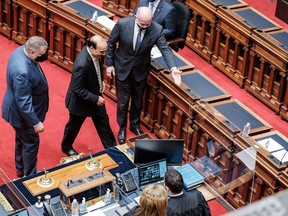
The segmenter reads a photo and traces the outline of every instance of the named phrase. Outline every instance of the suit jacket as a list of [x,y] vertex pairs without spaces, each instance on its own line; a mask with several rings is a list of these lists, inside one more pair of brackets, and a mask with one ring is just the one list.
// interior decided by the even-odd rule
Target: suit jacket
[[[174,38],[176,29],[176,12],[175,8],[169,1],[165,0],[160,0],[160,1],[153,15],[153,21],[154,21],[163,26],[163,31],[166,39],[170,39]],[[140,0],[138,4],[136,10],[135,8],[134,14],[136,14],[137,8],[143,6],[147,6],[148,8],[150,1],[148,0]]]
[[[73,65],[72,75],[71,79],[66,96],[65,102],[67,109],[68,107],[69,112],[75,115],[86,117],[91,116],[95,113],[95,108],[97,108],[97,102],[99,98],[102,94],[100,92],[100,88],[96,71],[92,57],[89,54],[87,50],[87,46],[85,46],[78,55]],[[99,63],[102,69],[102,64],[103,60],[101,59]]]
[[[139,48],[136,52],[133,49],[133,34],[134,30],[135,18],[133,17],[126,17],[118,20],[111,33],[108,41],[108,45],[106,55],[106,66],[114,66],[116,71],[116,78],[121,81],[125,80],[128,76],[131,71],[133,71],[135,79],[138,82],[146,79],[149,72],[150,63],[151,59],[150,55],[152,47],[156,44],[162,54],[165,61],[169,68],[175,67],[176,66],[173,54],[165,39],[162,29],[162,26],[157,23],[152,21],[151,25],[147,28]],[[119,43],[117,51],[116,50],[117,42]]]
[[42,123],[45,119],[46,113],[48,110],[49,99],[48,96],[48,84],[46,79],[40,68],[24,53],[24,46],[20,46],[13,52],[8,61],[6,76],[7,88],[3,99],[2,108],[2,117],[14,127],[21,128],[27,127],[27,126],[31,127],[37,125],[41,121]]

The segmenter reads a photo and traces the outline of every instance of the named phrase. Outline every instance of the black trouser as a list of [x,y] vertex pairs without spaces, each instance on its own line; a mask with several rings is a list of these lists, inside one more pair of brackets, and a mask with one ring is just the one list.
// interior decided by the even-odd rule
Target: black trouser
[[140,126],[140,118],[142,107],[142,100],[146,85],[146,79],[143,80],[139,82],[136,81],[134,77],[133,72],[131,72],[127,78],[123,81],[121,81],[117,79],[116,83],[117,103],[117,121],[120,128],[120,130],[125,130],[127,125],[127,118],[129,102],[129,101],[131,97],[130,117],[129,119],[130,123],[130,127],[135,128],[139,128]]
[[[98,107],[98,108],[95,112],[95,114],[91,117],[93,121],[95,127],[103,145],[106,148],[112,147],[116,145],[116,141],[109,122],[109,118],[106,111],[105,104],[104,106]],[[63,140],[61,145],[63,150],[70,150],[80,130],[80,129],[86,118],[86,117],[79,116],[69,113],[69,119],[65,127]]]

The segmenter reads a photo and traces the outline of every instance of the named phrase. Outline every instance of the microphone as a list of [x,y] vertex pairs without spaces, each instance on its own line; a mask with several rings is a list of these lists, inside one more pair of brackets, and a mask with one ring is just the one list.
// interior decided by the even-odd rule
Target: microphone
[[283,164],[283,160],[288,151],[286,149],[285,152],[282,157],[280,163],[281,166]]
[[94,163],[97,163],[97,161],[93,158],[92,153],[90,147],[88,148],[89,154],[89,155],[91,159]]

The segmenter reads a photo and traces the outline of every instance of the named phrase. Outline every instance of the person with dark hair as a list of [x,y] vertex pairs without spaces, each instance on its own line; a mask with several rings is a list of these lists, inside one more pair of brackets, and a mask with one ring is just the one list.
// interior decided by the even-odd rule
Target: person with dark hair
[[104,56],[107,48],[107,43],[100,35],[95,35],[88,40],[87,44],[78,55],[73,65],[72,75],[66,96],[65,104],[69,111],[69,119],[65,127],[64,134],[61,146],[63,152],[69,156],[75,155],[79,154],[73,149],[73,144],[79,132],[82,125],[87,117],[91,117],[100,138],[105,148],[116,146],[116,141],[110,125],[105,105],[105,101],[102,94],[104,92],[105,86],[102,75],[101,76]]
[[146,6],[150,8],[153,16],[152,20],[163,26],[163,32],[166,39],[172,39],[175,37],[176,25],[176,11],[174,7],[169,0],[140,0],[134,12],[134,16],[136,14],[139,7]]
[[182,175],[176,170],[168,170],[165,174],[164,180],[165,184],[169,191],[170,197],[169,195],[167,210],[167,215],[170,216],[192,215],[199,216],[209,216],[211,215],[209,207],[204,197],[201,192],[196,189],[189,192],[184,192],[183,189],[184,183]]
[[165,39],[162,26],[152,20],[152,15],[151,11],[147,6],[138,8],[136,16],[119,19],[112,31],[109,38],[106,57],[107,73],[107,77],[116,76],[117,111],[117,122],[119,126],[118,139],[119,143],[122,144],[126,142],[126,133],[128,110],[129,102],[131,98],[130,114],[129,119],[130,125],[129,130],[138,135],[142,134],[143,132],[140,128],[140,117],[142,106],[142,101],[146,85],[149,72],[151,57],[151,51],[154,45],[158,47],[174,79],[175,84],[180,85],[181,81],[180,71],[177,69],[173,54]]
[[131,209],[128,213],[124,214],[124,216],[166,216],[167,198],[167,191],[164,186],[163,186],[159,184],[151,184],[144,188],[144,189],[140,197],[140,205],[135,207]]
[[26,41],[25,45],[18,47],[12,54],[9,59],[6,74],[7,86],[2,105],[2,116],[14,129],[16,134],[15,143],[15,157],[16,173],[17,177],[27,176],[36,173],[37,163],[37,156],[39,148],[39,133],[45,132],[43,123],[45,119],[48,108],[49,101],[48,92],[48,84],[44,73],[39,63],[47,60],[47,52],[48,44],[43,37],[33,36]]

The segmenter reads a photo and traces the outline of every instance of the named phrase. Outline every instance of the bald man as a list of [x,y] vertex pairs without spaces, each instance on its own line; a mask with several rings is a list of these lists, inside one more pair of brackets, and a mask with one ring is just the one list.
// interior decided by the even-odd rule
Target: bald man
[[[171,50],[166,42],[162,26],[152,20],[152,11],[147,7],[139,7],[136,16],[119,19],[112,31],[109,38],[106,56],[106,61],[107,69],[106,71],[108,78],[115,74],[116,78],[117,108],[117,121],[119,126],[118,141],[121,145],[126,142],[126,133],[128,106],[131,97],[130,117],[129,121],[130,125],[129,129],[137,135],[143,133],[140,127],[140,117],[142,105],[142,100],[146,85],[147,78],[149,71],[151,57],[150,59],[151,48],[155,45],[158,47],[162,54],[166,63],[169,67],[176,84],[180,86],[181,80],[180,75],[181,71],[177,70],[172,51]],[[119,44],[118,49],[116,49],[118,42]]]
[[106,111],[105,102],[102,94],[105,88],[105,84],[102,80],[102,74],[101,76],[104,55],[105,55],[107,47],[107,43],[99,34],[89,38],[86,46],[81,51],[74,62],[71,80],[66,96],[65,103],[69,111],[69,118],[64,131],[64,135],[61,146],[62,146],[62,151],[69,156],[78,154],[76,150],[72,147],[74,142],[86,117],[91,117],[100,138],[105,148],[108,148],[116,145],[116,141],[110,126],[109,119]]

